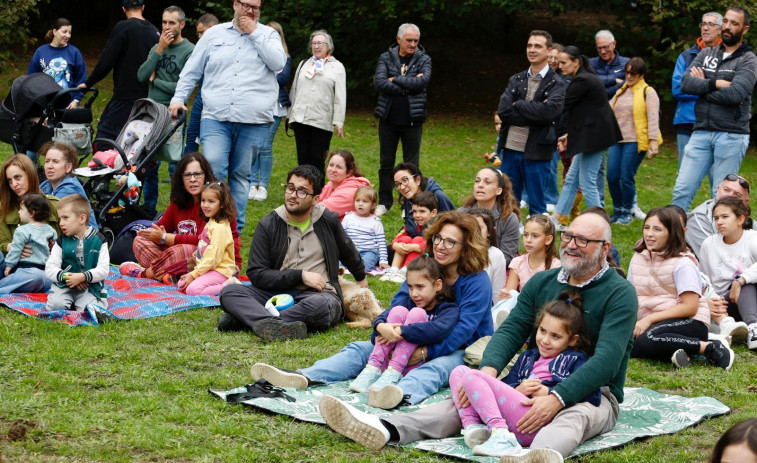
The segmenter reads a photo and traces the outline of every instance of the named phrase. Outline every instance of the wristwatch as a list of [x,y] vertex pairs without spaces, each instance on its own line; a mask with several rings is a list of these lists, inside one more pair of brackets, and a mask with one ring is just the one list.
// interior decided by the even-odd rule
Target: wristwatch
[[160,244],[163,245],[166,243],[166,238],[167,234],[168,233],[164,232],[160,240]]

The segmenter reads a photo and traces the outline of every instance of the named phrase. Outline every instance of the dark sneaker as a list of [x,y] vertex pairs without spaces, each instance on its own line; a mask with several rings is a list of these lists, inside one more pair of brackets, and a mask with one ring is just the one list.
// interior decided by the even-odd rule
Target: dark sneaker
[[305,339],[307,336],[307,328],[304,322],[299,321],[293,322],[285,322],[277,318],[268,318],[255,322],[252,326],[252,331],[264,340],[269,342],[296,339]]
[[714,340],[709,343],[705,349],[704,354],[709,361],[726,370],[730,369],[735,358],[735,352],[718,340]]
[[251,373],[252,379],[256,381],[264,379],[274,386],[283,387],[289,387],[302,390],[308,389],[308,378],[301,374],[291,371],[277,368],[273,366],[263,363],[256,363],[251,368]]
[[684,368],[689,366],[691,362],[689,357],[687,353],[683,349],[679,349],[675,351],[671,358],[672,363],[679,368]]
[[225,332],[244,331],[248,329],[248,327],[235,317],[227,313],[224,313],[219,320],[217,326],[218,331]]

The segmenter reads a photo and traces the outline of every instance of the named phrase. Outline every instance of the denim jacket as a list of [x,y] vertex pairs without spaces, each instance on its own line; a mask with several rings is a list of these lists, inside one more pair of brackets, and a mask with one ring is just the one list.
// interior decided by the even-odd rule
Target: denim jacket
[[[558,384],[573,373],[588,360],[588,355],[571,349],[567,349],[552,359],[549,364],[549,371],[552,376],[552,381],[543,381],[542,384],[548,387],[550,391]],[[531,375],[534,365],[540,356],[538,348],[533,348],[527,350],[521,354],[508,374],[502,381],[514,388],[516,387]],[[589,402],[595,406],[600,406],[601,394],[599,390],[596,390],[583,399],[582,402]]]

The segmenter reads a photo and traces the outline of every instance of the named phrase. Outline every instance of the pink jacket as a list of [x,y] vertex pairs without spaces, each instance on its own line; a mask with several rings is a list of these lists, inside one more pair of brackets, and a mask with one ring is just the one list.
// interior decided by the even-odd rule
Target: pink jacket
[[331,211],[337,213],[341,222],[346,212],[354,211],[354,197],[357,190],[363,186],[371,186],[370,181],[364,177],[356,177],[352,176],[347,178],[335,189],[331,180],[324,186],[320,195],[320,199],[319,203],[323,205]]

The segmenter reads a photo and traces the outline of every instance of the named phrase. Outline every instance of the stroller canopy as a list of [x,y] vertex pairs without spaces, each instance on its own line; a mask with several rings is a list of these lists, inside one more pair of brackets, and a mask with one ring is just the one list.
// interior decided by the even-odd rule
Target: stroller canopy
[[25,119],[31,117],[37,117],[41,116],[43,111],[61,89],[61,87],[55,82],[54,78],[44,73],[37,73],[19,77],[13,82],[11,90],[3,103],[4,109],[12,114],[19,119]]
[[[166,106],[148,98],[136,100],[126,123],[116,141],[127,153],[128,158],[130,150],[136,155],[138,160],[142,160],[141,153],[146,152],[151,152],[156,148],[164,134],[169,130],[171,122],[171,114]],[[143,133],[139,135],[140,129]]]

